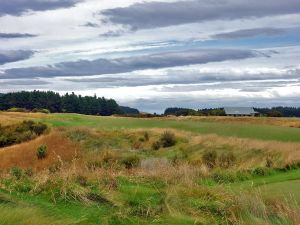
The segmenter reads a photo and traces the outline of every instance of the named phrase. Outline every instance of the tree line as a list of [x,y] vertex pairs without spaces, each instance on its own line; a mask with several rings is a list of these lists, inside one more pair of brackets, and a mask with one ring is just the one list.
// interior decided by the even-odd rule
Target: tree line
[[125,114],[129,112],[132,113],[138,113],[138,110],[127,107],[123,107],[118,105],[116,101],[112,99],[107,99],[103,97],[91,96],[85,96],[77,95],[72,92],[71,94],[67,93],[65,95],[61,95],[52,91],[31,91],[33,92],[25,91],[17,92],[4,94],[0,94],[0,110],[8,110],[12,108],[23,108],[31,111],[35,109],[47,109],[53,113],[59,113],[63,112],[68,113],[76,113],[90,115],[94,115],[109,116],[115,114]]
[[183,108],[174,107],[172,108],[167,108],[164,113],[164,115],[169,116],[167,115],[184,116],[225,116],[225,112],[223,108],[209,108],[194,110],[195,109]]
[[[173,107],[171,108],[167,108],[164,113],[165,116],[171,115],[178,116],[226,116],[225,112],[223,108],[210,108],[194,110],[195,109],[183,108]],[[299,108],[295,107],[284,107],[278,106],[280,107],[264,108],[254,108],[255,111],[259,112],[262,116],[275,117],[300,117],[300,106]]]

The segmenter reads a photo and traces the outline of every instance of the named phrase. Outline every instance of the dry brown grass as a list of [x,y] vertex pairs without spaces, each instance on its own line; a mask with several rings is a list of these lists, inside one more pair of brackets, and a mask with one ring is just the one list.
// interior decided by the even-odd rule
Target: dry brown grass
[[26,120],[42,118],[45,118],[47,115],[40,113],[30,113],[12,112],[1,112],[0,110],[0,125],[4,126],[14,124],[18,122],[20,122]]
[[169,119],[173,120],[174,119],[180,121],[184,121],[188,120],[205,122],[209,122],[227,124],[250,124],[269,125],[279,126],[294,127],[300,127],[300,118],[285,118],[265,117],[236,117],[208,116],[210,117],[203,116],[199,117],[195,116],[179,117],[177,117],[173,116],[175,117],[162,118],[165,119]]
[[[268,156],[268,155],[276,157],[280,156],[280,159],[276,159],[281,161],[282,165],[277,166],[282,166],[287,163],[295,161],[300,161],[300,143],[289,142],[291,143],[272,141],[268,141],[249,139],[240,138],[232,137],[222,137],[215,135],[204,135],[202,136],[195,136],[191,139],[191,143],[196,144],[200,144],[209,148],[221,148],[224,146],[228,146],[235,152],[244,159],[241,165],[244,168],[248,168],[259,163],[263,166],[265,165],[265,158],[262,158],[262,156]],[[257,154],[254,153],[257,152]]]
[[[76,155],[78,151],[78,147],[73,143],[67,139],[62,131],[53,130],[49,135],[43,136],[31,141],[17,145],[5,148],[0,149],[0,157],[1,161],[0,166],[0,170],[4,170],[16,166],[23,168],[31,168],[37,170],[41,170],[47,168],[55,163],[62,161],[69,161],[73,159]],[[48,154],[46,158],[42,160],[39,160],[36,155],[36,151],[39,146],[44,144],[48,146]]]

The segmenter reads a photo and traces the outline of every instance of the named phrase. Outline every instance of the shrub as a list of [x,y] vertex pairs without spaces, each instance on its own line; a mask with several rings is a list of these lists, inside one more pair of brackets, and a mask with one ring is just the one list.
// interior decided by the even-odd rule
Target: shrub
[[125,158],[122,160],[122,164],[124,165],[126,169],[130,169],[136,167],[138,167],[140,163],[140,158],[138,156],[134,155],[135,156],[129,156]]
[[22,176],[23,174],[22,168],[21,170],[19,167],[12,167],[10,171],[11,175],[12,175],[17,179],[19,180]]
[[269,171],[266,169],[268,168],[258,167],[256,168],[252,171],[253,176],[254,175],[259,176],[265,176],[269,174]]
[[6,136],[2,135],[0,137],[0,147],[3,147],[8,145],[8,138]]
[[33,113],[37,113],[37,112],[46,114],[50,114],[50,111],[47,109],[44,108],[40,109],[36,108],[32,110]]
[[205,151],[202,157],[202,160],[204,164],[208,167],[212,169],[213,168],[215,167],[217,158],[217,152],[214,150],[207,150],[209,151]]
[[164,148],[173,146],[177,143],[176,142],[175,134],[169,131],[165,131],[162,135],[160,139],[161,144]]
[[228,168],[234,165],[234,164],[236,160],[236,156],[231,152],[227,153],[222,153],[219,158],[218,161],[219,161],[219,165],[224,168]]
[[28,112],[28,110],[24,108],[18,108],[14,107],[7,110],[9,112]]
[[140,137],[139,140],[141,142],[145,142],[145,141],[144,137]]
[[152,145],[152,149],[155,150],[159,150],[161,146],[161,143],[158,141],[154,142]]
[[37,134],[38,135],[40,135],[44,133],[47,129],[48,128],[46,124],[40,123],[36,123],[38,124],[33,124],[32,128],[33,132]]
[[47,147],[46,145],[42,145],[38,147],[37,150],[37,155],[38,159],[42,159],[46,158],[47,154]]

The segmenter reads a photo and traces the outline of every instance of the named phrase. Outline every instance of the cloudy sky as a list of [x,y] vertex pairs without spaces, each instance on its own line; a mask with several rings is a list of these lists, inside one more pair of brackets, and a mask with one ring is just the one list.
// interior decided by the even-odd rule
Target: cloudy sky
[[73,92],[84,95],[96,95],[116,99],[120,104],[138,108],[143,111],[161,112],[167,107],[177,106],[195,108],[231,106],[300,106],[300,0],[140,0],[3,0],[0,5],[0,93],[24,90],[52,90],[60,93]]

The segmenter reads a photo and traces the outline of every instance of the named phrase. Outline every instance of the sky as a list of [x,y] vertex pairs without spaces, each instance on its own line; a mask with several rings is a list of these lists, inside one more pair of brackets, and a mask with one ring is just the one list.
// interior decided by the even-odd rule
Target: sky
[[168,107],[177,107],[200,108],[234,106],[269,107],[282,105],[300,107],[300,0],[127,0],[1,0],[0,7],[0,93],[28,90],[50,90],[61,93],[72,92],[83,95],[95,95],[115,99],[119,104],[137,108],[142,111],[161,113]]

